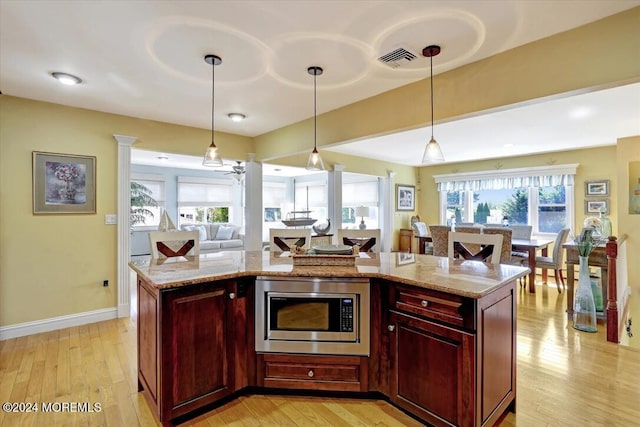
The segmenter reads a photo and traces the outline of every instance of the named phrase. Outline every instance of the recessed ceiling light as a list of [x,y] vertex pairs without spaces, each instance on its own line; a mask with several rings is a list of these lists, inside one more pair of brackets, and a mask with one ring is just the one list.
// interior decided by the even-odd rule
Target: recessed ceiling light
[[76,76],[70,74],[59,72],[52,72],[51,75],[53,77],[59,81],[63,84],[70,86],[71,86],[82,83],[82,79]]
[[508,144],[504,144],[503,147],[508,148],[514,147],[513,146],[513,144],[511,143],[506,143]]
[[578,120],[585,119],[589,117],[593,114],[593,109],[588,107],[576,107],[569,112],[569,117],[572,119]]
[[243,114],[239,113],[229,113],[228,116],[231,120],[235,122],[239,122],[245,119],[247,117]]

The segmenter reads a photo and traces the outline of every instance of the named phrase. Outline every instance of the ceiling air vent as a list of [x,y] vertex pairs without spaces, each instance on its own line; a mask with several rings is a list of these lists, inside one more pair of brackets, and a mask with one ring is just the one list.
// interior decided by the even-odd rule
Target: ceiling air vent
[[402,47],[401,47],[379,57],[378,60],[383,63],[394,69],[400,67],[404,64],[408,63],[417,58],[417,55]]

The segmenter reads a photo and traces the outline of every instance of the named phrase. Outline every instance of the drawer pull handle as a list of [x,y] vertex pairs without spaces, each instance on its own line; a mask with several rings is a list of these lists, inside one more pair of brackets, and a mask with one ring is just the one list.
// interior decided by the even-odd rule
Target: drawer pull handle
[[429,302],[426,300],[422,300],[421,302],[421,306],[426,308],[428,306]]
[[313,369],[310,369],[308,372],[308,377],[313,378],[315,374],[314,373]]
[[229,298],[232,300],[236,298],[236,294],[234,293],[229,293]]
[[389,326],[388,324],[388,329],[390,332],[394,332],[395,330],[395,325],[391,324]]

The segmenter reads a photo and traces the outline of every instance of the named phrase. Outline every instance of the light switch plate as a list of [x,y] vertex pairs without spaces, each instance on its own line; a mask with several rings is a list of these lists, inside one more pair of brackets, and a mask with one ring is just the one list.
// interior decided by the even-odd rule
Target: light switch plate
[[105,217],[105,224],[110,224],[108,225],[117,224],[117,215],[115,214],[106,214]]

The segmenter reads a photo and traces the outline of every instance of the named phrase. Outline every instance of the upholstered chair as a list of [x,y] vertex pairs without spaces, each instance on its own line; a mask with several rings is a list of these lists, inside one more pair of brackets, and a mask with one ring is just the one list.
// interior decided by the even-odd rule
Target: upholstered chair
[[556,236],[554,243],[553,253],[551,257],[536,256],[535,260],[536,268],[545,269],[553,269],[558,292],[561,293],[560,283],[566,289],[564,278],[562,273],[564,254],[564,250],[563,245],[568,236],[570,229],[566,228],[559,231]]

